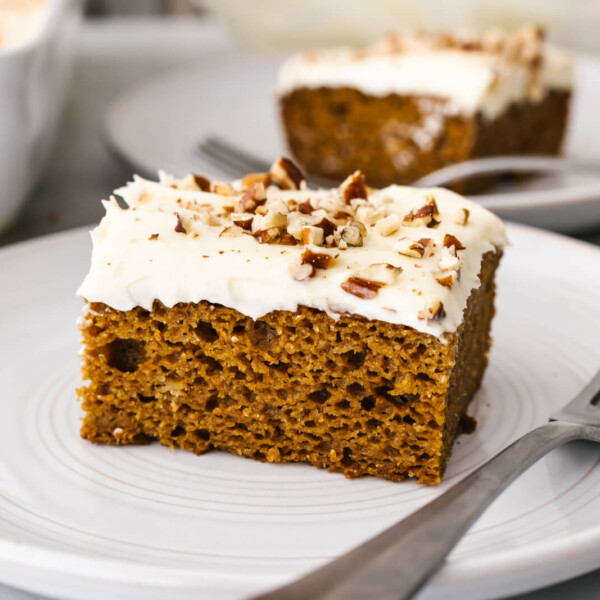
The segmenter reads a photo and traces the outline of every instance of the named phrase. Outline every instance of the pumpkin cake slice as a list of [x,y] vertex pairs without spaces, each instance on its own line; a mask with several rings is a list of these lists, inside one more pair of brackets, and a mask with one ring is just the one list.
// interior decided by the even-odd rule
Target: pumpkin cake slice
[[213,448],[268,462],[301,461],[351,477],[371,475],[397,481],[411,476],[426,484],[439,484],[467,406],[478,388],[486,367],[495,294],[494,275],[506,240],[502,221],[480,206],[446,190],[392,186],[378,191],[368,188],[360,171],[350,175],[337,190],[308,190],[301,172],[287,159],[279,159],[266,174],[251,174],[229,185],[192,175],[178,180],[161,173],[158,183],[138,178],[116,192],[127,205],[125,209],[113,198],[105,203],[106,215],[93,232],[91,269],[77,293],[86,300],[81,322],[84,386],[78,391],[85,413],[81,435],[93,442],[109,444],[145,443],[154,440],[201,454]]
[[[442,33],[400,33],[391,35],[368,47],[331,49],[294,55],[281,66],[278,79],[278,93],[284,129],[290,150],[296,159],[309,173],[341,181],[348,173],[359,167],[372,185],[382,186],[397,183],[409,184],[435,170],[465,160],[492,156],[523,154],[554,155],[559,153],[565,132],[573,82],[573,61],[569,53],[545,43],[543,31],[535,27],[526,27],[514,33],[493,30],[477,35]],[[470,180],[469,190],[474,191],[488,180]]]

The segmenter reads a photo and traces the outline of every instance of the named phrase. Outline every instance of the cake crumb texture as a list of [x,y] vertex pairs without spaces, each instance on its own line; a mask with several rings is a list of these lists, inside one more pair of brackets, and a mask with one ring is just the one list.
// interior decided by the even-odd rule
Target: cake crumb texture
[[[493,120],[486,119],[480,114],[446,114],[444,98],[393,94],[382,97],[370,96],[355,88],[312,88],[302,88],[292,91],[281,98],[281,113],[289,148],[296,159],[311,174],[341,180],[348,173],[359,168],[374,186],[385,186],[393,183],[410,184],[430,173],[449,165],[467,160],[502,155],[554,155],[559,153],[567,124],[570,91],[552,90],[540,101],[535,103],[525,101],[512,104],[504,113]],[[477,191],[480,187],[471,185],[468,192]],[[463,192],[467,189],[459,185],[454,188]]]
[[273,311],[255,320],[231,308],[207,302],[179,303],[169,309],[156,300],[151,311],[138,307],[120,312],[100,302],[90,303],[80,324],[83,344],[83,375],[87,385],[77,390],[85,413],[81,435],[92,442],[110,444],[147,443],[154,440],[201,454],[214,448],[267,462],[301,461],[354,478],[368,474],[396,481],[411,477],[425,484],[439,484],[466,408],[479,386],[486,367],[490,343],[489,330],[494,311],[494,273],[501,256],[501,250],[484,254],[480,272],[481,285],[471,292],[459,331],[438,337],[401,325],[342,313],[337,320],[319,310],[300,306],[297,311]]

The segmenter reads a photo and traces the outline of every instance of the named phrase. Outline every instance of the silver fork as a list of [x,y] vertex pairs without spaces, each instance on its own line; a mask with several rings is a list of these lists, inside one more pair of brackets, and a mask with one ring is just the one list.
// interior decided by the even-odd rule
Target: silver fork
[[[239,177],[252,172],[268,172],[271,167],[270,163],[251,154],[231,143],[217,136],[207,136],[200,143],[195,150],[197,154],[219,168],[224,170],[233,177]],[[337,187],[341,181],[308,175],[307,183],[310,187],[319,188],[326,188]]]
[[[599,164],[569,158],[538,156],[520,156],[514,155],[468,160],[439,169],[414,182],[413,185],[420,187],[430,187],[445,186],[459,180],[463,180],[471,177],[504,173],[532,172],[545,173],[586,173],[599,176],[600,168]],[[268,162],[217,136],[211,135],[203,139],[195,150],[197,154],[234,177],[238,177],[251,172],[267,172],[271,166]],[[307,181],[310,187],[336,187],[339,181],[322,177],[308,176]]]
[[251,600],[383,600],[405,600],[412,597],[437,570],[456,543],[496,497],[519,475],[554,448],[570,441],[580,439],[600,442],[600,370],[572,401],[550,418],[550,422],[526,434],[435,500],[397,524],[346,554],[296,581],[272,592],[256,596]]

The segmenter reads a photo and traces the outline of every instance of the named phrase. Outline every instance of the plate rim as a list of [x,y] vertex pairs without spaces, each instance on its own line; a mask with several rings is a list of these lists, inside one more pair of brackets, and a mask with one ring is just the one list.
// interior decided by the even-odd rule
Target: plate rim
[[[162,90],[166,87],[183,82],[199,80],[213,73],[221,74],[225,71],[241,71],[245,68],[258,68],[268,65],[281,64],[288,54],[261,54],[252,58],[228,56],[217,61],[212,61],[205,64],[189,64],[151,78],[126,90],[113,101],[106,110],[102,121],[101,136],[106,146],[113,155],[126,164],[139,171],[145,176],[151,176],[157,172],[157,168],[140,156],[133,154],[121,143],[118,124],[120,113],[129,105],[148,95]],[[509,198],[512,194],[483,194],[485,201],[482,206],[493,211],[508,211],[512,214],[525,214],[533,210],[575,208],[600,205],[600,197],[588,190],[598,191],[600,181],[578,186],[583,196],[575,200],[564,200],[549,202],[543,201],[543,191],[537,190],[519,193],[524,196],[531,194],[530,200],[517,202]],[[592,64],[600,73],[600,58],[589,54],[573,52],[577,73],[583,64]],[[476,202],[478,195],[468,197]],[[583,195],[587,189],[589,195]],[[578,93],[575,89],[573,96]],[[502,201],[503,196],[508,200]]]

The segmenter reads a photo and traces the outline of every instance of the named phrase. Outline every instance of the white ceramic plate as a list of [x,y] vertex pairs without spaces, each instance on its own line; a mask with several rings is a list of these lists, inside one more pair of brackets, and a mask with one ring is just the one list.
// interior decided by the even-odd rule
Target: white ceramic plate
[[[143,174],[154,177],[160,168],[178,176],[192,171],[211,176],[230,177],[230,173],[220,171],[197,153],[198,144],[207,135],[216,134],[267,161],[287,153],[281,131],[273,87],[280,59],[271,59],[237,60],[211,67],[197,67],[159,78],[128,93],[114,103],[108,112],[106,122],[106,136],[111,147],[137,170]],[[482,198],[482,203],[503,218],[565,232],[585,229],[600,224],[600,177],[574,176],[531,180],[516,187],[521,193],[517,196],[510,193],[499,193]],[[600,122],[597,118],[597,107],[600,103],[600,61],[580,57],[577,62],[577,91],[572,104],[570,128],[566,142],[566,155],[600,161]]]
[[[600,364],[598,325],[600,318],[600,249],[520,226],[510,226],[510,246],[500,271],[498,307],[490,369],[470,411],[478,421],[476,433],[459,438],[443,484],[437,488],[365,478],[353,481],[300,464],[283,465],[265,464],[215,451],[201,457],[157,445],[122,448],[94,446],[78,437],[81,413],[74,390],[80,384],[76,320],[82,304],[73,294],[87,268],[90,245],[86,231],[77,230],[0,250],[0,379],[2,383],[0,436],[0,582],[67,599],[239,599],[291,579],[351,548],[426,503],[517,437],[541,423],[583,386]],[[493,504],[449,557],[446,565],[423,593],[422,599],[468,600],[496,597],[551,583],[597,567],[600,562],[600,447],[581,442],[559,449],[533,467]]]

